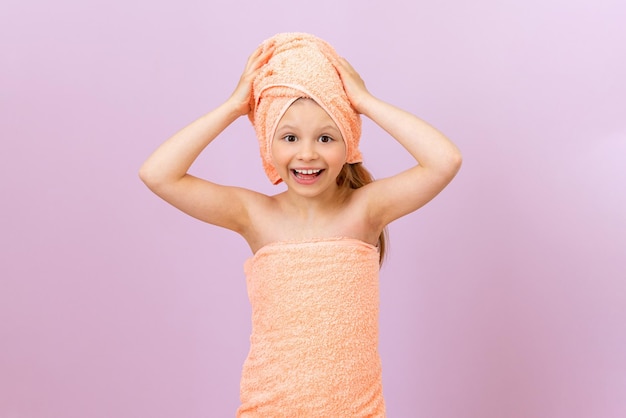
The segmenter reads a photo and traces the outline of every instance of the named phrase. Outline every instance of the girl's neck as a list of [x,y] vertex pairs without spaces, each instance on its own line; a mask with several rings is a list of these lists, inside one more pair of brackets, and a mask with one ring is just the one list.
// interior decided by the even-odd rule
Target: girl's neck
[[334,213],[341,209],[345,204],[349,194],[346,190],[337,189],[335,193],[328,193],[321,196],[317,196],[309,197],[294,193],[288,190],[277,196],[284,208],[296,216],[302,219],[314,219],[320,217],[324,217]]

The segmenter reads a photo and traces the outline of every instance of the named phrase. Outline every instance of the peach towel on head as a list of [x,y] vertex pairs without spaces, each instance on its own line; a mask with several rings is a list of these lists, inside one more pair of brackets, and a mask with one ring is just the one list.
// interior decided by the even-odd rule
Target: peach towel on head
[[262,248],[245,263],[249,299],[252,307],[252,329],[250,350],[243,367],[241,383],[241,405],[237,412],[237,417],[385,417],[385,409],[382,387],[382,371],[378,350],[379,274],[379,254],[374,246],[353,238],[335,238],[305,241],[273,243]]
[[362,155],[358,148],[362,124],[360,116],[353,108],[348,98],[336,68],[339,56],[330,44],[310,34],[302,33],[280,33],[263,42],[259,47],[262,51],[273,49],[272,55],[253,82],[250,119],[255,129],[259,143],[263,166],[268,177],[276,185],[281,179],[274,167],[271,156],[271,143],[279,121],[292,103],[299,98],[306,97],[312,99],[326,111],[338,127],[346,145],[346,163],[362,162]]

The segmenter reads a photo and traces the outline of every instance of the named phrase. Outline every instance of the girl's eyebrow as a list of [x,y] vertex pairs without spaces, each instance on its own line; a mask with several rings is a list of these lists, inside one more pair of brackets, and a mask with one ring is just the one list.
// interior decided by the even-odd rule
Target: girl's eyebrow
[[[277,132],[281,132],[285,130],[291,131],[299,129],[297,127],[287,124],[286,124],[279,127],[278,126]],[[321,127],[317,130],[322,131],[327,131],[332,130],[336,132],[340,132],[338,128],[336,126],[332,125],[329,124]]]
[[277,131],[290,130],[295,130],[296,128],[294,126],[286,124],[287,125],[282,125],[278,127]]
[[320,130],[324,131],[333,130],[337,132],[341,132],[339,130],[336,126],[332,125],[325,125],[327,126],[323,126]]

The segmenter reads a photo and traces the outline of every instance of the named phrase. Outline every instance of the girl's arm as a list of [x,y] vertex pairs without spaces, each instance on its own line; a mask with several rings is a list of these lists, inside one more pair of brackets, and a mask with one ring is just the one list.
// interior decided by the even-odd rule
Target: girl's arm
[[224,129],[241,116],[246,115],[249,111],[251,84],[258,71],[270,56],[271,52],[262,53],[258,49],[249,59],[237,87],[229,99],[219,107],[198,119],[181,130],[165,142],[145,161],[140,170],[140,177],[151,190],[166,201],[184,212],[201,220],[240,232],[247,224],[246,203],[253,193],[244,189],[219,185],[193,176],[186,172],[199,155]]
[[370,219],[381,227],[400,217],[416,210],[434,198],[454,177],[460,168],[462,159],[461,154],[457,147],[440,132],[425,122],[410,113],[382,101],[370,94],[360,76],[345,59],[340,59],[338,70],[349,98],[356,110],[372,120],[393,137],[414,157],[418,164],[412,168],[391,177],[371,183],[362,188],[366,196]]

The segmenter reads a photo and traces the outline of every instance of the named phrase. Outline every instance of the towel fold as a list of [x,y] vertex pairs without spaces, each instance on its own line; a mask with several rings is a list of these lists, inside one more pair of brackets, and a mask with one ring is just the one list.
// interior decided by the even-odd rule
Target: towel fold
[[356,239],[339,238],[298,242],[275,243],[261,248],[244,266],[247,278],[248,293],[252,309],[252,329],[250,350],[243,367],[241,386],[241,403],[237,417],[385,417],[382,389],[382,373],[378,347],[379,288],[378,283],[379,262],[377,248]]
[[362,162],[362,155],[358,148],[361,132],[361,117],[351,106],[336,68],[339,56],[331,45],[313,35],[302,33],[280,33],[264,41],[259,47],[263,51],[273,48],[274,52],[253,82],[253,86],[250,119],[255,129],[259,142],[263,166],[268,177],[274,185],[282,181],[273,164],[271,156],[271,143],[278,124],[288,107],[296,100],[304,97],[312,99],[326,111],[338,127],[346,145],[346,163]]

